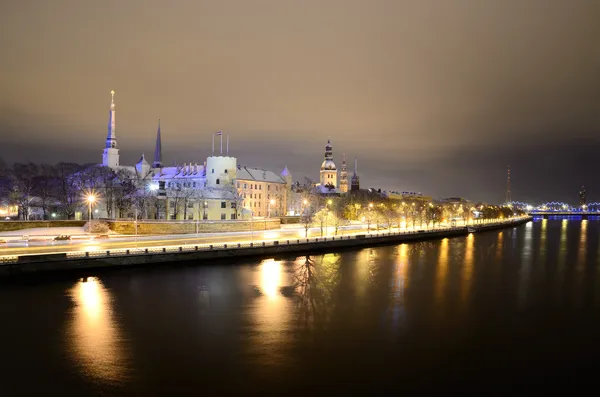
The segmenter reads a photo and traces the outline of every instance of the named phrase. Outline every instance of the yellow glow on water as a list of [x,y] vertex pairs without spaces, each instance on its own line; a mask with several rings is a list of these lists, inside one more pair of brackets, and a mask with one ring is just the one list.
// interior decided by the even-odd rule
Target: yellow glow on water
[[435,292],[435,300],[437,304],[443,303],[444,299],[443,299],[447,284],[448,267],[449,255],[449,238],[444,238],[441,242],[439,251],[438,262],[436,271]]
[[260,269],[261,279],[261,284],[260,284],[262,292],[267,296],[272,299],[277,298],[281,280],[281,262],[270,259],[263,262]]
[[68,292],[74,304],[67,342],[71,347],[74,360],[82,369],[85,375],[100,379],[104,381],[117,381],[124,378],[124,353],[120,345],[121,337],[116,323],[113,318],[110,295],[108,291],[97,278],[89,278],[85,281],[79,281]]
[[466,238],[464,258],[463,262],[462,271],[462,277],[461,296],[463,300],[467,299],[470,293],[470,289],[472,280],[473,267],[474,249],[474,240],[475,238],[473,234],[469,234]]

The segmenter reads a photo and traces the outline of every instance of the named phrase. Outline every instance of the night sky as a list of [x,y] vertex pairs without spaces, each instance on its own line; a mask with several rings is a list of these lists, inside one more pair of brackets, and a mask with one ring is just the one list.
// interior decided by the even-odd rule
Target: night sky
[[591,200],[600,200],[600,90],[600,1],[594,0],[451,0],[428,1],[380,0],[220,0],[211,1],[107,0],[97,2],[76,0],[4,0],[0,6],[0,148],[0,158],[7,162],[100,162],[107,130],[110,89],[115,89],[117,134],[122,164],[133,164],[143,153],[152,158],[157,120],[161,118],[165,164],[202,161],[210,154],[211,132],[221,130],[230,135],[231,152],[239,163],[279,170],[287,164],[297,180],[307,176],[317,180],[327,138],[332,140],[335,162],[340,166],[342,152],[358,157],[362,187],[418,191],[435,196],[457,196],[500,203],[505,197],[507,164],[512,167],[513,199],[525,201],[566,200],[576,204],[579,187],[585,183]]

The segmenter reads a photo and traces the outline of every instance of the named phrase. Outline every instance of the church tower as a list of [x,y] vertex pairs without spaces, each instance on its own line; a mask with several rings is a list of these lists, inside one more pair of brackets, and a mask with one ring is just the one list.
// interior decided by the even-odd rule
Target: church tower
[[342,165],[340,175],[340,192],[343,193],[347,193],[348,191],[347,167],[345,152],[343,155]]
[[325,158],[321,166],[320,171],[320,184],[323,186],[327,186],[329,185],[335,188],[337,187],[337,171],[334,161],[333,163],[332,147],[330,141],[328,140],[325,150]]
[[158,119],[158,126],[156,142],[155,150],[154,155],[153,168],[163,168],[162,155],[161,132],[160,125],[160,119]]
[[107,135],[105,148],[103,152],[102,161],[102,165],[115,169],[119,166],[119,155],[117,145],[115,130],[115,110],[114,95],[115,93],[113,89],[111,92],[111,103],[109,113],[108,133]]
[[357,160],[355,157],[354,162],[355,162],[354,167],[354,173],[351,180],[351,191],[358,191],[360,188],[359,181],[359,177],[357,171]]

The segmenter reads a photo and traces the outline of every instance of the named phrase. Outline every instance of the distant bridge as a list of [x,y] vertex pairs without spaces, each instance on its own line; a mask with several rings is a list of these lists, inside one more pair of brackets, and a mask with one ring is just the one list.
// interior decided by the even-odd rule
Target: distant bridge
[[539,205],[533,205],[522,202],[511,202],[506,204],[516,209],[519,209],[526,212],[530,215],[535,216],[542,216],[546,218],[550,216],[579,216],[586,218],[589,216],[600,216],[600,203],[596,202],[591,203],[581,206],[573,206],[567,203],[561,202],[549,202]]

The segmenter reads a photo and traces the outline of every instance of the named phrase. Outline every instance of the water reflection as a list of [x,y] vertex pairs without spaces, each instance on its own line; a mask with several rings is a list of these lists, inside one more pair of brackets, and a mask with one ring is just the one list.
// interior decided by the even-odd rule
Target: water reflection
[[578,255],[578,263],[579,267],[582,267],[585,260],[586,255],[587,251],[587,232],[588,220],[583,219],[581,222],[580,235]]
[[390,308],[391,322],[393,326],[391,330],[398,331],[403,328],[406,322],[406,315],[405,300],[406,290],[409,284],[409,271],[408,244],[401,244],[398,248],[398,253],[391,283],[390,296]]
[[547,238],[547,224],[548,220],[546,219],[542,219],[541,223],[540,240],[540,245],[539,249],[540,259],[541,264],[545,264],[546,262],[547,246],[546,242]]
[[435,285],[435,293],[434,300],[436,305],[441,305],[444,301],[444,295],[446,290],[448,273],[449,249],[449,238],[443,238],[440,244],[437,267]]
[[521,255],[521,266],[519,272],[518,301],[521,306],[526,302],[530,278],[533,255],[532,243],[533,243],[533,222],[529,222],[525,225],[524,242],[523,249]]
[[464,257],[462,268],[461,296],[461,298],[464,302],[469,297],[472,280],[473,272],[474,245],[474,237],[473,233],[469,233],[469,234],[466,238]]
[[122,345],[124,341],[121,335],[114,317],[111,304],[111,298],[109,292],[97,278],[88,278],[75,284],[68,292],[74,304],[67,343],[71,348],[74,360],[86,375],[104,381],[114,382],[124,380],[126,376],[125,352]]
[[248,346],[259,362],[266,365],[275,365],[284,361],[283,345],[286,339],[286,335],[290,328],[290,305],[283,294],[286,284],[284,268],[281,261],[276,261],[272,259],[268,259],[261,262],[255,274],[255,284],[258,288],[260,294],[253,303],[249,312],[253,331],[249,336],[250,342]]

